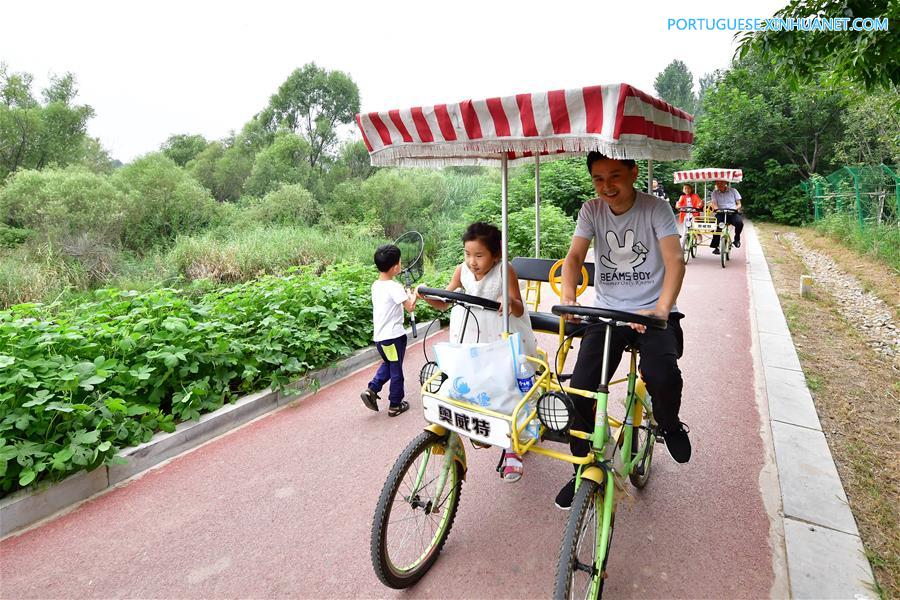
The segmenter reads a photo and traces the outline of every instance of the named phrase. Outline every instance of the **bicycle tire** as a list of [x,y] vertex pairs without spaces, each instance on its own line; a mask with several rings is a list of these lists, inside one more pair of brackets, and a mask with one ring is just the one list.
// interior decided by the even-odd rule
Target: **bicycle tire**
[[726,256],[727,236],[723,233],[720,239],[720,255],[721,267],[724,269],[726,266]]
[[656,437],[651,428],[651,416],[645,406],[642,415],[641,428],[636,428],[633,433],[632,440],[632,457],[644,446],[647,445],[646,454],[646,459],[641,463],[636,464],[633,470],[629,475],[629,479],[634,487],[642,490],[650,479],[653,453],[655,446]]
[[682,242],[683,264],[687,265],[691,257],[691,233],[686,233]]
[[[384,585],[396,589],[411,587],[424,576],[437,559],[452,527],[458,507],[462,483],[462,466],[454,461],[450,469],[444,491],[446,495],[436,503],[442,510],[437,523],[425,523],[428,527],[435,525],[425,550],[415,550],[410,554],[412,563],[397,565],[390,551],[390,533],[391,517],[395,508],[412,509],[412,518],[405,513],[403,521],[408,527],[410,521],[426,520],[436,513],[433,499],[422,498],[421,493],[427,489],[427,483],[414,496],[416,505],[409,503],[410,497],[403,498],[398,504],[394,502],[403,483],[416,482],[415,471],[411,478],[407,476],[420,457],[437,444],[446,445],[447,438],[426,430],[415,438],[404,450],[395,463],[383,487],[378,501],[372,526],[370,547],[372,563],[378,578]],[[430,455],[439,457],[443,463],[444,454]],[[413,542],[424,538],[412,536]]]
[[[596,545],[596,537],[600,532],[600,522],[603,512],[603,486],[584,478],[575,495],[561,546],[554,589],[554,599],[559,600],[567,600],[571,598],[590,598],[590,584],[595,575],[584,572],[585,564],[578,560],[579,556],[578,551],[580,546],[588,549],[592,555]],[[602,597],[605,575],[615,522],[615,512],[611,518],[608,542],[603,558],[598,566],[596,556],[591,557],[591,568],[599,578],[596,598]],[[576,593],[573,587],[575,577],[579,572],[588,585],[587,593]],[[593,522],[593,535],[588,529]],[[580,562],[583,569],[577,568]]]
[[692,242],[690,251],[692,259],[697,257],[698,247],[701,242],[702,241],[695,236],[692,236]]

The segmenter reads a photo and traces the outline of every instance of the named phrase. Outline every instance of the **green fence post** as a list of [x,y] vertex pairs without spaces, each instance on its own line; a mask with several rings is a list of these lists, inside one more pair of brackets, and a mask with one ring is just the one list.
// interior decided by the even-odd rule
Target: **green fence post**
[[900,179],[895,172],[886,165],[882,163],[881,168],[893,179],[895,188],[896,212],[897,217],[900,219]]
[[845,166],[844,168],[849,172],[853,180],[853,184],[855,193],[855,201],[858,225],[861,229],[863,226],[863,221],[861,197],[859,178],[855,172],[849,167]]

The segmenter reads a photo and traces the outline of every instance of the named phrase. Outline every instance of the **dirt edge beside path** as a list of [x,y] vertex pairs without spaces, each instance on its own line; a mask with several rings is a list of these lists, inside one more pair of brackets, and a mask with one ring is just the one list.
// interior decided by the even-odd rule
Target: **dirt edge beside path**
[[756,229],[769,264],[769,269],[814,400],[818,415],[845,490],[882,597],[900,597],[900,522],[896,509],[900,502],[900,373],[894,361],[872,349],[858,327],[848,322],[830,290],[814,284],[812,298],[800,296],[800,275],[808,273],[804,263],[784,233],[793,233],[834,259],[842,269],[855,264],[862,267],[859,277],[865,287],[880,289],[882,299],[887,291],[900,289],[900,279],[888,269],[869,268],[871,260],[837,244],[813,230],[758,223]]

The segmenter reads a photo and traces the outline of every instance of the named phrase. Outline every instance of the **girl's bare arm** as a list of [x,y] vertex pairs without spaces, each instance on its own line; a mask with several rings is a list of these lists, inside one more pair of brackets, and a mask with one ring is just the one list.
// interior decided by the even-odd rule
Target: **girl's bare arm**
[[[436,299],[422,297],[417,288],[416,295],[435,309],[443,311],[449,308],[450,304]],[[453,275],[449,283],[445,289],[452,291],[456,290],[461,287],[461,267],[459,264],[455,270]]]

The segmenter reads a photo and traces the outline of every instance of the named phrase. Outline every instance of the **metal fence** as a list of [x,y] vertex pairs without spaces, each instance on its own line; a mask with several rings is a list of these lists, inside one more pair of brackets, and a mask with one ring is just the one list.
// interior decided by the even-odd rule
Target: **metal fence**
[[875,166],[845,166],[826,176],[813,175],[810,179],[801,184],[803,188],[811,197],[815,221],[834,215],[844,215],[849,221],[854,219],[858,227],[892,225],[896,226],[900,217],[900,187],[896,168],[882,164]]
[[811,199],[814,212],[814,220],[833,233],[838,233],[842,238],[854,240],[854,244],[885,259],[896,268],[900,265],[900,180],[897,166],[879,165],[871,166],[845,166],[826,176],[814,175],[801,185]]

